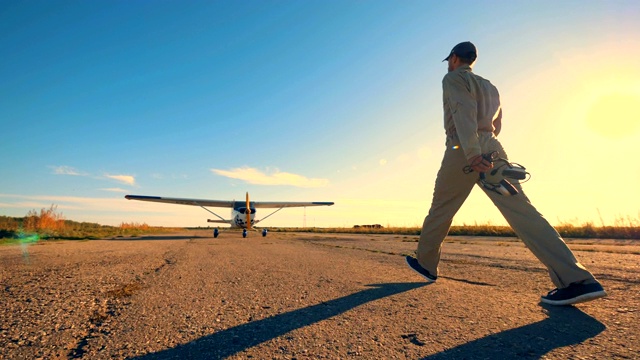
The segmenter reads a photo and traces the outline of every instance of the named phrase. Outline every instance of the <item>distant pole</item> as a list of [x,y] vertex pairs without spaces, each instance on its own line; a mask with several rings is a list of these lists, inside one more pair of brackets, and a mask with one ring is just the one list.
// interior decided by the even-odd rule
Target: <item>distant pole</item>
[[303,228],[306,228],[306,205],[304,208],[303,224]]

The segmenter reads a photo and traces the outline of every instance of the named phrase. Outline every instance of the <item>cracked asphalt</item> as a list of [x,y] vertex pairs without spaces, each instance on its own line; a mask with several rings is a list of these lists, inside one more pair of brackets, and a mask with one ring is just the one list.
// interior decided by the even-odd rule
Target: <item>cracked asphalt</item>
[[348,359],[491,359],[500,358],[543,359],[640,359],[640,241],[567,240],[579,260],[599,278],[610,295],[606,298],[570,307],[541,306],[538,298],[553,288],[545,269],[516,238],[450,237],[444,245],[439,280],[429,285],[407,268],[402,257],[415,251],[417,236],[297,233],[272,232],[265,238],[254,232],[245,240],[236,232],[225,232],[216,240],[206,231],[186,231],[180,234],[98,240],[41,242],[27,247],[18,245],[0,246],[0,302],[4,308],[0,322],[0,359]]

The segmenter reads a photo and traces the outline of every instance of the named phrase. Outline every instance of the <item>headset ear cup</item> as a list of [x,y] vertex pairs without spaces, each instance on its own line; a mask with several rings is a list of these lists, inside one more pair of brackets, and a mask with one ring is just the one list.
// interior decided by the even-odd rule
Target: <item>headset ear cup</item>
[[508,190],[501,185],[494,187],[494,191],[501,195],[505,196],[509,196],[510,195]]
[[502,195],[514,195],[518,194],[518,190],[510,183],[505,179],[504,179],[500,181],[500,188],[502,188],[508,193]]
[[481,180],[481,183],[483,187],[487,190],[492,191],[499,194],[500,195],[507,196],[511,195],[508,189],[503,186],[500,184],[496,185],[485,182],[487,181]]

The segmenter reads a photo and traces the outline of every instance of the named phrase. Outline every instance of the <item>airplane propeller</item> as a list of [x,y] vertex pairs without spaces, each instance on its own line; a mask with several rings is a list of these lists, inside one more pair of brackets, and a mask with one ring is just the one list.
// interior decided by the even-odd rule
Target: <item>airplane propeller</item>
[[251,230],[251,213],[249,195],[247,191],[246,196],[246,219],[247,229],[250,230]]

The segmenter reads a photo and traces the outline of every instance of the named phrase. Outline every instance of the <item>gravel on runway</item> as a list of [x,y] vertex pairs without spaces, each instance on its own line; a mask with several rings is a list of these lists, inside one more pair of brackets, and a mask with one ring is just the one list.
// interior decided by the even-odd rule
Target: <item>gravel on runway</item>
[[550,359],[640,359],[640,244],[627,241],[568,241],[581,262],[600,279],[610,297],[570,307],[540,306],[538,297],[553,288],[543,267],[517,239],[450,237],[444,245],[440,279],[429,285],[407,268],[402,257],[415,251],[416,236],[294,233],[272,232],[265,238],[254,232],[245,240],[237,232],[225,232],[216,239],[201,231],[186,231],[180,234],[84,241],[45,241],[26,247],[18,245],[0,246],[0,302],[4,310],[0,319],[0,359],[333,359],[491,359],[495,358]]

